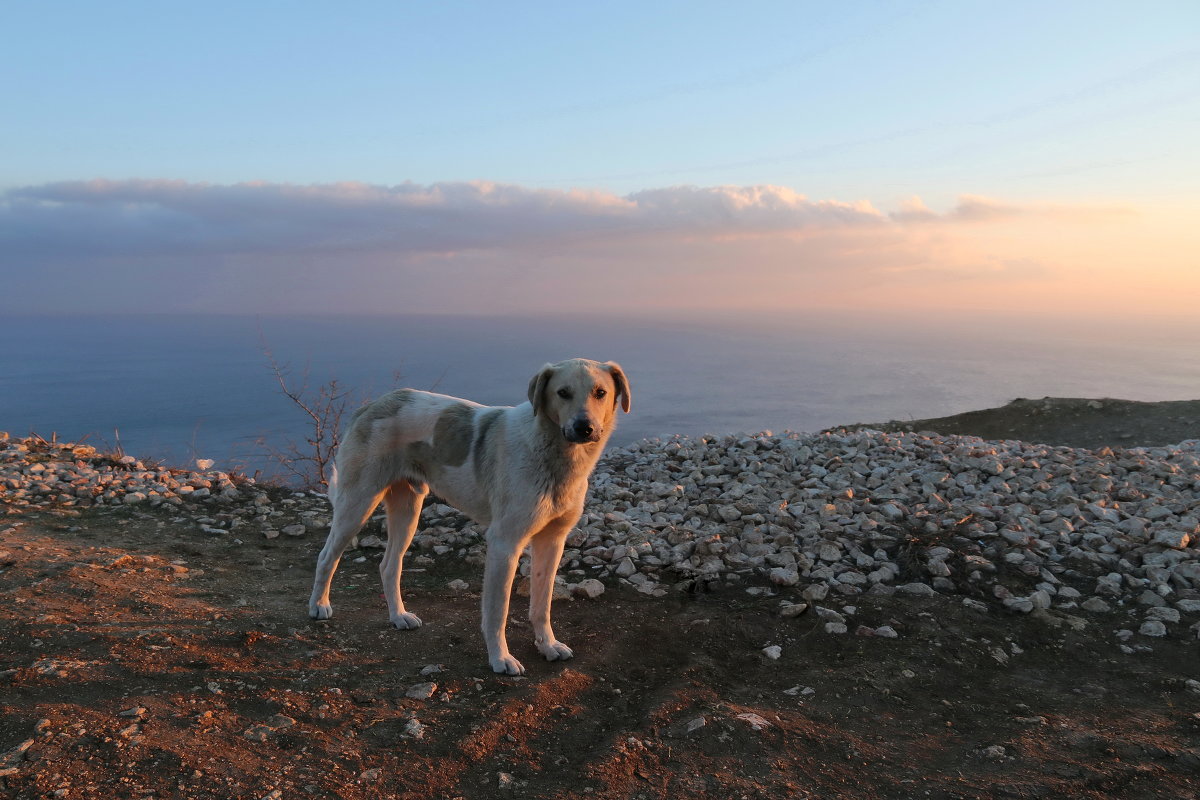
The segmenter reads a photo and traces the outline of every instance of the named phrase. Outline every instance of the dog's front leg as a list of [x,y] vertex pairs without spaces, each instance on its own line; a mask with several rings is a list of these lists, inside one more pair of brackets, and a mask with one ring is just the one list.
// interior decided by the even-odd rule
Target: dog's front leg
[[526,671],[519,661],[512,656],[507,647],[505,628],[508,614],[511,589],[521,551],[525,545],[526,535],[522,529],[503,525],[497,520],[486,533],[487,545],[482,601],[482,629],[491,667],[497,673],[511,675],[523,675]]
[[578,515],[574,515],[553,520],[531,539],[532,568],[530,594],[530,615],[536,648],[550,661],[570,659],[574,655],[572,649],[555,638],[550,622],[555,576],[561,560],[566,538]]

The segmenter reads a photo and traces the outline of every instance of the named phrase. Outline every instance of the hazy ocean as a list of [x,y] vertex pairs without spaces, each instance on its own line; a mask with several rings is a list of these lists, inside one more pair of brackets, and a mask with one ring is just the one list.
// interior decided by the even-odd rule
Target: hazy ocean
[[614,442],[664,435],[820,429],[846,423],[939,416],[1002,404],[1016,397],[1077,396],[1153,400],[1200,398],[1199,326],[1195,325],[1036,320],[932,320],[922,324],[870,315],[797,315],[636,319],[593,317],[488,318],[444,316],[265,318],[194,316],[3,317],[0,321],[0,430],[76,439],[88,435],[95,444],[120,443],[130,453],[181,463],[192,457],[213,458],[221,465],[262,466],[260,437],[301,439],[305,419],[279,392],[262,350],[263,340],[298,382],[306,371],[313,386],[335,377],[365,398],[399,385],[439,391],[489,404],[523,403],[529,377],[544,363],[578,355],[621,362],[632,382],[632,413],[622,418]]

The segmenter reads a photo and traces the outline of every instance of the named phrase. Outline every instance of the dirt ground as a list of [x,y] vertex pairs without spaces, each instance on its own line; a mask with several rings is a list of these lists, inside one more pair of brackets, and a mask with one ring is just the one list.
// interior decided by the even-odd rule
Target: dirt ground
[[1111,399],[1047,398],[1039,399],[1017,399],[1002,407],[968,412],[948,417],[920,420],[903,420],[855,426],[897,431],[933,431],[943,434],[972,435],[994,440],[1015,439],[1052,445],[1097,449],[1105,447],[1162,446],[1200,437],[1200,400],[1145,402]]
[[[1185,682],[1200,677],[1200,643],[1179,638],[1130,640],[1135,652],[1123,653],[1114,631],[1136,626],[1125,612],[1008,614],[987,597],[988,612],[967,609],[960,598],[854,597],[848,635],[828,635],[814,613],[783,619],[779,601],[800,598],[787,589],[752,596],[742,583],[655,599],[613,586],[598,599],[555,601],[555,632],[577,652],[574,661],[547,664],[537,656],[519,597],[509,628],[510,645],[529,670],[525,679],[492,675],[478,629],[479,570],[443,559],[405,572],[407,606],[426,621],[418,631],[390,630],[376,572],[378,551],[351,551],[334,580],[335,618],[311,622],[304,610],[319,538],[249,539],[243,543],[173,523],[169,514],[120,509],[0,516],[0,796],[18,798],[647,798],[838,798],[1183,798],[1200,796],[1200,697]],[[859,625],[895,627],[896,639],[854,635]],[[446,588],[457,577],[469,583],[466,592]],[[769,644],[782,648],[778,660],[762,653]]]

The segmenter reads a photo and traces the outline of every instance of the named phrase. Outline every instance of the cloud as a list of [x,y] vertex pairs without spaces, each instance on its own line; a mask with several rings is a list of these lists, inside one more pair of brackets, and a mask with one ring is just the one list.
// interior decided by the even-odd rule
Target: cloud
[[996,199],[975,195],[965,194],[960,196],[954,208],[943,214],[939,214],[928,208],[920,197],[914,196],[905,200],[898,211],[891,213],[888,218],[901,224],[925,223],[993,223],[1021,219],[1033,219],[1045,221],[1069,221],[1086,222],[1133,216],[1135,212],[1128,208],[1105,206],[1074,206],[1049,204],[1023,205],[1002,202]]
[[657,189],[623,197],[596,191],[557,191],[483,182],[382,186],[355,183],[308,185],[248,183],[225,186],[168,181],[93,181],[51,184],[8,191],[0,204],[0,231],[13,252],[29,255],[167,255],[180,252],[220,254],[326,252],[390,252],[394,254],[533,247],[600,237],[672,233],[714,236],[736,232],[784,231],[843,225],[882,224],[885,218],[868,206],[831,202],[812,202],[788,189],[774,186]]
[[[864,202],[814,201],[784,186],[666,186],[622,196],[600,191],[542,189],[486,182],[378,185],[355,183],[308,185],[250,183],[219,185],[160,180],[97,181],[28,186],[0,194],[0,266],[10,290],[36,302],[77,310],[98,304],[114,310],[183,310],[240,312],[393,311],[507,311],[567,306],[584,310],[713,306],[778,307],[837,302],[854,304],[870,293],[892,303],[898,292],[1038,280],[1054,272],[1054,265],[1031,252],[1002,226],[1070,216],[1065,209],[1024,207],[967,194],[948,212],[936,213],[915,197],[889,215]],[[988,237],[977,232],[994,228],[1005,234]]]

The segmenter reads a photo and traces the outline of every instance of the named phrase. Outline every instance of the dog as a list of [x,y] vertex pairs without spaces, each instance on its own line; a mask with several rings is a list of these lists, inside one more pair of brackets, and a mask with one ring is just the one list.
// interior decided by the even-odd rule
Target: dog
[[424,497],[431,491],[486,528],[486,556],[482,600],[482,629],[491,667],[497,674],[522,675],[526,670],[508,649],[505,630],[512,584],[521,552],[529,544],[532,558],[530,616],[537,650],[550,661],[572,658],[573,650],[555,637],[550,624],[550,609],[555,575],[564,550],[565,539],[581,515],[590,475],[615,425],[618,406],[628,414],[631,396],[628,380],[619,364],[577,358],[546,365],[528,382],[528,402],[512,407],[489,407],[456,397],[409,389],[396,390],[359,409],[352,417],[337,453],[330,495],[334,512],[329,534],[318,558],[308,612],[313,619],[328,619],[333,613],[329,595],[331,580],[344,551],[382,499],[386,509],[388,540],[379,568],[391,623],[400,630],[420,627],[421,620],[405,608],[400,589],[402,559],[416,531]]

